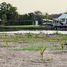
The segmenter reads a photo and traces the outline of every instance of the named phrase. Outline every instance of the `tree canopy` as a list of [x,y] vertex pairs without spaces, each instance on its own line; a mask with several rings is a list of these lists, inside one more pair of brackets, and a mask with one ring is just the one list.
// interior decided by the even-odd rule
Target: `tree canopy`
[[[18,14],[16,10],[17,10],[17,8],[13,6],[11,4],[4,2],[0,4],[0,17],[2,21],[2,24],[4,24],[5,25],[6,22],[8,22],[9,20],[13,20],[13,18],[15,18],[15,17]],[[12,18],[12,17],[14,17]]]

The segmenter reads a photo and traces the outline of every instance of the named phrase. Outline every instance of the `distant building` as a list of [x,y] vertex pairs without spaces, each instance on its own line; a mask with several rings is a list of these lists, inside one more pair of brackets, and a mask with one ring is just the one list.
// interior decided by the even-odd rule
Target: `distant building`
[[47,19],[43,19],[42,26],[46,27],[48,29],[52,29],[53,27],[53,20]]
[[67,24],[67,14],[63,14],[56,19],[64,24]]
[[53,20],[47,19],[43,19],[43,24],[50,24],[54,21]]
[[57,18],[54,19],[54,21],[53,26],[57,29],[62,29],[63,27],[63,30],[67,30],[67,14],[63,14],[61,15]]

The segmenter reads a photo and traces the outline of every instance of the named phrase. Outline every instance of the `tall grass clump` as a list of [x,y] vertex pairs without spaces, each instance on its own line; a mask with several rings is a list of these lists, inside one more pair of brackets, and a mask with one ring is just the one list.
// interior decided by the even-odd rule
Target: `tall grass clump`
[[47,49],[46,45],[45,47],[42,47],[40,53],[42,62],[44,60],[43,56],[45,51],[46,51],[46,47]]
[[61,50],[65,49],[64,48],[64,42],[62,40],[61,45]]

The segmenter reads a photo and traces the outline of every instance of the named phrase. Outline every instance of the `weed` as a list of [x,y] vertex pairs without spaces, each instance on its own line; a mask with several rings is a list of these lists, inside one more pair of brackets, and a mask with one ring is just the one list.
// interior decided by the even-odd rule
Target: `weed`
[[40,54],[41,56],[42,62],[43,60],[44,51],[45,51],[47,47],[45,46],[46,47],[42,47],[41,50]]
[[61,48],[63,51],[64,47],[64,42],[62,40],[61,44]]

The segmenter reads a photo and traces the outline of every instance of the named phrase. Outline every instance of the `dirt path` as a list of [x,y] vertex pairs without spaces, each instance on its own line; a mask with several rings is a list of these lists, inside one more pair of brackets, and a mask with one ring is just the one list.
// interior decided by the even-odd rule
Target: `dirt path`
[[44,54],[44,59],[46,60],[42,61],[40,56],[40,52],[36,51],[14,51],[10,50],[10,51],[6,48],[0,48],[0,67],[67,67],[67,52],[65,53],[58,53],[46,51]]

